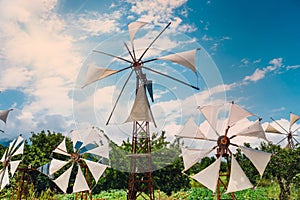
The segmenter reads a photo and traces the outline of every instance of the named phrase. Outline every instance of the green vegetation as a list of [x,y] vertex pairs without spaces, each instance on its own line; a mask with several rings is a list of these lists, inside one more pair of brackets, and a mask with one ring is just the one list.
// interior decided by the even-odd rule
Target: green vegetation
[[[260,180],[259,174],[249,160],[239,151],[236,152],[235,157],[251,181],[256,187],[256,189],[250,189],[235,193],[237,199],[277,199],[288,200],[300,198],[300,148],[292,149],[283,149],[275,145],[262,143],[259,149],[272,153],[273,155],[262,179]],[[156,153],[153,163],[153,167],[160,169],[153,172],[153,176],[155,184],[155,197],[168,200],[179,199],[193,200],[200,199],[215,199],[214,194],[199,183],[181,173],[183,166],[182,158],[179,157],[180,141],[176,140],[171,143],[166,141],[165,132],[159,134],[153,134],[152,139],[152,151]],[[29,168],[27,179],[30,184],[27,193],[29,199],[38,199],[63,200],[74,199],[74,194],[62,194],[58,187],[46,176],[34,169],[47,163],[51,160],[51,156],[53,149],[63,140],[63,135],[59,133],[41,131],[40,133],[32,133],[32,135],[26,143],[21,167]],[[125,141],[119,146],[111,141],[110,163],[112,167],[107,169],[93,190],[93,199],[100,200],[121,199],[126,199],[126,193],[128,182],[128,173],[118,170],[113,166],[119,166],[128,167],[129,161],[125,153],[130,152],[131,145],[129,141]],[[17,172],[13,179],[11,179],[11,184],[5,188],[0,192],[0,199],[4,199],[16,195],[17,179],[21,172]],[[187,173],[190,175],[197,173],[215,161],[214,157],[206,157],[200,162],[192,167]],[[0,144],[0,156],[4,153],[5,148]],[[222,162],[221,171],[226,171],[226,165]],[[67,148],[71,148],[71,142],[67,139]],[[222,198],[229,198],[229,195],[223,195]],[[250,147],[249,143],[245,145]]]

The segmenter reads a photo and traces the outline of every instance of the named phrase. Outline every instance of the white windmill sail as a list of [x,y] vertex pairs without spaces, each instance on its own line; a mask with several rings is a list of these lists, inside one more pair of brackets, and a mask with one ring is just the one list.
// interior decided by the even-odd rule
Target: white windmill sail
[[5,150],[5,151],[0,161],[1,162],[3,163],[5,161],[6,155],[8,151],[9,150]]
[[183,161],[184,163],[184,168],[183,172],[186,171],[203,158],[209,154],[212,150],[208,151],[207,150],[195,149],[191,149],[183,147],[181,149]]
[[86,181],[81,169],[79,165],[78,166],[78,170],[75,180],[73,188],[73,191],[74,193],[84,191],[89,191],[90,189]]
[[109,147],[106,145],[102,145],[104,146],[100,146],[87,151],[87,152],[84,153],[89,153],[103,157],[109,159]]
[[15,171],[16,171],[19,164],[20,164],[21,160],[16,160],[18,161],[10,161],[10,172],[12,176],[14,175]]
[[239,147],[246,156],[251,161],[258,171],[261,177],[262,177],[265,169],[271,158],[272,153],[268,153],[266,152],[253,149],[241,146],[239,146]]
[[270,124],[269,123],[265,131],[266,132],[270,132],[274,133],[283,134],[283,133],[275,128]]
[[9,180],[8,167],[7,167],[2,171],[3,175],[2,174],[3,178],[2,176],[1,186],[1,190],[7,185],[9,184]]
[[52,175],[66,165],[69,161],[64,161],[53,158],[50,163],[49,171],[49,175]]
[[218,181],[219,176],[219,172],[221,163],[221,157],[219,157],[216,161],[206,168],[193,176],[191,177],[193,178],[202,184],[206,187],[214,192],[215,192]]
[[231,160],[231,169],[229,181],[226,193],[230,193],[246,189],[253,187],[253,186],[244,172],[234,157],[232,155]]
[[66,139],[64,138],[63,140],[56,148],[53,152],[60,154],[67,155],[65,156],[70,156],[69,152],[68,154],[67,151],[67,150],[65,142]]
[[95,64],[91,64],[88,69],[85,82],[82,88],[98,80],[102,79],[111,75],[112,75],[118,71],[116,70],[112,70],[112,69],[96,67]]
[[147,22],[137,21],[133,22],[132,22],[129,24],[128,25],[129,34],[131,43],[133,44],[134,37],[137,31],[145,25],[148,24]]
[[9,112],[13,110],[11,109],[7,110],[0,110],[0,120],[1,120],[5,123],[6,123]]
[[246,128],[237,133],[236,135],[245,136],[253,137],[257,137],[265,140],[268,141],[267,139],[264,131],[259,120],[256,121],[252,124]]
[[90,171],[96,182],[97,183],[99,179],[104,172],[107,167],[107,166],[100,163],[95,162],[84,159],[85,163],[87,164],[88,168]]
[[217,131],[217,124],[218,114],[220,110],[224,105],[223,104],[219,104],[217,105],[208,105],[201,107],[199,107],[199,109],[203,115],[206,119],[207,121],[214,130]]
[[228,121],[228,126],[230,126],[230,127],[234,125],[234,124],[240,120],[250,116],[254,116],[255,115],[251,113],[241,107],[236,104],[232,103],[229,114]]
[[290,113],[290,127],[296,122],[300,119],[300,116],[298,116],[292,113]]
[[12,141],[13,147],[11,148],[11,152],[15,151],[15,150],[24,140],[25,139],[21,136],[18,136],[17,141],[16,140],[15,145]]
[[16,140],[18,139],[15,139],[9,143],[8,154],[11,154],[13,152],[15,148],[15,144],[17,143]]
[[63,174],[62,174],[56,179],[52,181],[55,182],[58,187],[65,193],[66,193],[68,187],[68,183],[70,178],[73,167],[73,163],[72,166],[66,170]]
[[190,138],[197,139],[203,139],[207,138],[205,136],[198,127],[194,120],[191,118],[189,118],[188,121],[187,121],[179,135],[175,135],[178,137]]
[[22,143],[18,149],[14,152],[12,156],[14,156],[18,155],[23,154],[24,148],[25,143]]
[[140,86],[138,89],[133,106],[131,110],[130,116],[128,118],[125,122],[142,121],[154,122],[154,121],[150,108],[146,95],[144,86]]
[[196,52],[200,49],[196,49],[188,51],[172,54],[165,56],[157,58],[159,60],[167,60],[184,66],[189,68],[190,69],[194,72],[196,73],[197,72],[195,60],[196,58]]

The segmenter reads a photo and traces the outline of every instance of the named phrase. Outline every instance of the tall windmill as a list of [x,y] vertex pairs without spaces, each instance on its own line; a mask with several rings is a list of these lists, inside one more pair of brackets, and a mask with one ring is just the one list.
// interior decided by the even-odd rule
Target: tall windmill
[[198,49],[172,54],[166,56],[148,59],[143,60],[148,51],[155,42],[172,23],[168,23],[164,29],[159,33],[142,53],[139,56],[134,45],[134,38],[138,30],[147,24],[146,22],[136,21],[129,24],[128,26],[131,48],[125,43],[124,45],[131,59],[128,59],[107,53],[95,49],[94,52],[106,55],[115,58],[128,64],[128,66],[121,69],[115,70],[107,68],[98,68],[94,66],[90,66],[88,70],[85,86],[99,80],[126,70],[130,70],[130,73],[124,84],[118,97],[108,118],[106,125],[109,123],[125,87],[132,76],[134,72],[136,76],[136,93],[134,102],[129,116],[125,122],[133,122],[132,139],[132,149],[130,157],[130,173],[127,199],[134,200],[139,196],[145,198],[154,199],[154,195],[152,173],[152,166],[150,139],[150,123],[156,125],[150,106],[146,92],[147,91],[152,101],[154,100],[153,97],[152,81],[147,79],[146,73],[143,70],[166,77],[175,81],[193,88],[199,90],[199,88],[174,77],[146,66],[144,65],[157,60],[166,60],[186,67],[193,71],[196,75],[197,72],[195,62],[196,52]]
[[[196,180],[217,194],[217,199],[220,199],[224,192],[231,193],[232,199],[236,199],[234,193],[234,192],[253,187],[251,183],[234,157],[231,148],[236,148],[241,150],[249,159],[257,169],[261,177],[270,159],[271,154],[242,146],[234,143],[232,138],[244,136],[259,138],[266,140],[265,134],[259,119],[253,122],[247,122],[247,125],[240,129],[237,124],[246,118],[254,115],[232,102],[229,105],[229,111],[226,123],[226,129],[222,131],[218,131],[218,116],[224,112],[224,105],[208,105],[199,108],[201,112],[217,136],[217,139],[212,139],[212,137],[205,136],[191,119],[187,122],[181,133],[176,137],[184,138],[188,138],[207,142],[211,142],[215,145],[210,149],[182,148],[182,155],[184,163],[185,171],[197,163],[204,157],[216,150],[216,161],[200,172],[191,177]],[[221,160],[227,161],[227,173],[224,174],[220,173]]]
[[297,135],[296,134],[300,127],[293,129],[293,125],[300,119],[300,116],[298,116],[292,113],[290,113],[290,121],[288,129],[287,129],[282,125],[271,117],[271,118],[275,124],[276,124],[281,128],[279,129],[276,128],[270,124],[269,123],[265,131],[269,133],[278,134],[284,135],[284,138],[280,140],[277,144],[278,144],[284,141],[285,140],[287,140],[288,144],[287,143],[286,148],[295,148],[296,145],[300,143],[299,142],[296,138]]

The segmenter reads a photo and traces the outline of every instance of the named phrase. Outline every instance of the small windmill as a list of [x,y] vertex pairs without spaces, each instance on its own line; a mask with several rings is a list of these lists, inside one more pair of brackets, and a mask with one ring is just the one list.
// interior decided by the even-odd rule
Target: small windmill
[[154,199],[153,181],[151,172],[152,170],[151,164],[152,165],[150,141],[150,130],[149,123],[152,122],[156,126],[152,113],[146,92],[147,90],[152,102],[153,98],[152,81],[147,79],[146,73],[143,70],[166,77],[175,81],[193,88],[199,90],[199,88],[169,75],[145,66],[146,63],[152,62],[158,60],[166,60],[186,67],[193,71],[196,75],[197,71],[195,62],[196,52],[198,49],[172,54],[166,56],[144,60],[145,55],[154,43],[170,25],[171,23],[167,24],[165,28],[158,34],[144,51],[139,55],[137,55],[134,43],[134,38],[138,30],[147,24],[146,22],[137,21],[129,24],[128,27],[131,46],[131,51],[126,43],[124,43],[126,49],[131,59],[127,59],[97,50],[94,50],[94,52],[106,55],[122,61],[128,64],[130,66],[117,70],[105,68],[98,68],[94,66],[90,66],[87,73],[86,81],[84,86],[88,85],[96,81],[121,72],[126,70],[130,70],[130,73],[124,84],[118,97],[108,118],[106,125],[109,124],[111,118],[114,112],[120,98],[125,88],[133,73],[136,75],[136,96],[129,116],[125,122],[133,122],[132,141],[132,151],[130,157],[130,173],[127,199],[135,200],[139,196],[147,198],[142,195],[146,193],[150,199]]
[[[217,198],[220,199],[222,194],[226,191],[226,193],[231,193],[232,199],[235,199],[234,192],[253,187],[251,183],[234,157],[230,147],[238,148],[245,154],[257,169],[261,177],[270,159],[271,154],[261,151],[256,150],[235,144],[231,140],[236,137],[245,136],[259,138],[266,140],[263,128],[260,123],[260,119],[256,120],[240,130],[235,127],[241,120],[254,115],[231,101],[228,116],[226,129],[223,134],[219,132],[217,127],[218,123],[217,123],[219,114],[223,112],[224,105],[209,105],[198,108],[206,119],[210,126],[216,134],[218,138],[216,139],[211,139],[207,137],[202,133],[193,120],[190,119],[185,126],[182,131],[177,137],[185,138],[198,139],[201,141],[206,141],[216,143],[211,149],[182,148],[182,155],[185,167],[184,171],[187,170],[206,156],[216,149],[216,154],[217,160],[205,169],[194,175],[192,177],[212,191],[217,193]],[[226,161],[227,165],[227,173],[223,174],[220,173],[220,168],[222,159]],[[221,179],[221,176],[225,176],[225,179]],[[232,129],[237,132],[232,133]]]
[[10,141],[8,149],[6,149],[0,161],[2,165],[2,169],[0,171],[0,190],[2,190],[5,186],[9,184],[9,179],[13,177],[21,161],[22,161],[21,158],[20,158],[23,153],[24,147],[24,140],[22,136],[19,136],[11,142]]
[[265,131],[265,132],[284,135],[286,136],[277,143],[278,144],[282,142],[287,139],[288,145],[287,143],[286,148],[295,148],[296,145],[299,144],[299,140],[298,142],[295,136],[297,136],[296,133],[300,128],[300,127],[293,129],[293,125],[300,119],[300,116],[298,116],[292,113],[290,113],[290,121],[288,129],[285,128],[279,123],[271,117],[272,120],[279,126],[281,130],[280,130],[276,128],[270,124],[269,123]]
[[[49,174],[50,176],[54,175],[58,172],[64,172],[52,181],[66,194],[71,178],[71,173],[73,170],[76,171],[76,175],[73,187],[73,193],[85,192],[84,199],[87,199],[88,194],[90,194],[90,200],[91,198],[91,191],[93,186],[91,180],[91,176],[93,177],[96,184],[107,167],[107,166],[96,161],[94,156],[100,156],[98,157],[108,158],[108,145],[99,145],[101,138],[97,130],[93,129],[84,139],[78,131],[71,131],[71,137],[73,149],[72,152],[68,152],[66,145],[66,138],[56,147],[53,153],[59,155],[67,158],[67,161],[64,160],[53,158],[50,163],[49,170]],[[90,155],[94,160],[89,159]]]

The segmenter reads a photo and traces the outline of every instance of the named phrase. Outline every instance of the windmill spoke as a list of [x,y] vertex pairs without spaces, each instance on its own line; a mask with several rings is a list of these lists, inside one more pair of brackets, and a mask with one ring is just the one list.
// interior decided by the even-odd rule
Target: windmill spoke
[[132,75],[134,70],[132,70],[129,75],[123,86],[119,95],[110,114],[110,115],[106,123],[107,126],[109,122],[115,109],[120,98],[125,88],[125,87],[127,84]]
[[187,83],[175,78],[168,75],[164,74],[160,72],[144,66],[142,67],[148,70],[161,75],[169,78],[176,81],[188,86],[193,88],[194,89],[199,90],[199,88],[190,84]]
[[130,51],[128,46],[124,41],[124,44],[127,50],[133,61],[135,61],[135,57]]
[[272,120],[279,126],[288,134],[290,133],[280,124],[271,117]]
[[142,61],[142,64],[149,62],[151,62],[159,59],[155,58],[154,59],[150,59],[145,61]]
[[287,136],[285,137],[275,144],[277,144],[277,145],[287,138]]
[[168,24],[158,35],[150,44],[143,53],[139,59],[138,62],[140,62],[143,57],[152,45],[160,36],[170,25],[171,23],[170,21]]
[[299,126],[298,128],[291,132],[293,133],[297,132],[300,128]]
[[291,138],[293,139],[297,142],[295,143],[299,143],[299,141],[294,137]]
[[107,53],[106,53],[102,51],[97,50],[93,50],[93,52],[94,52],[106,55],[111,56],[111,57],[119,59],[129,63],[132,64],[132,61],[130,61],[121,57],[117,56]]

